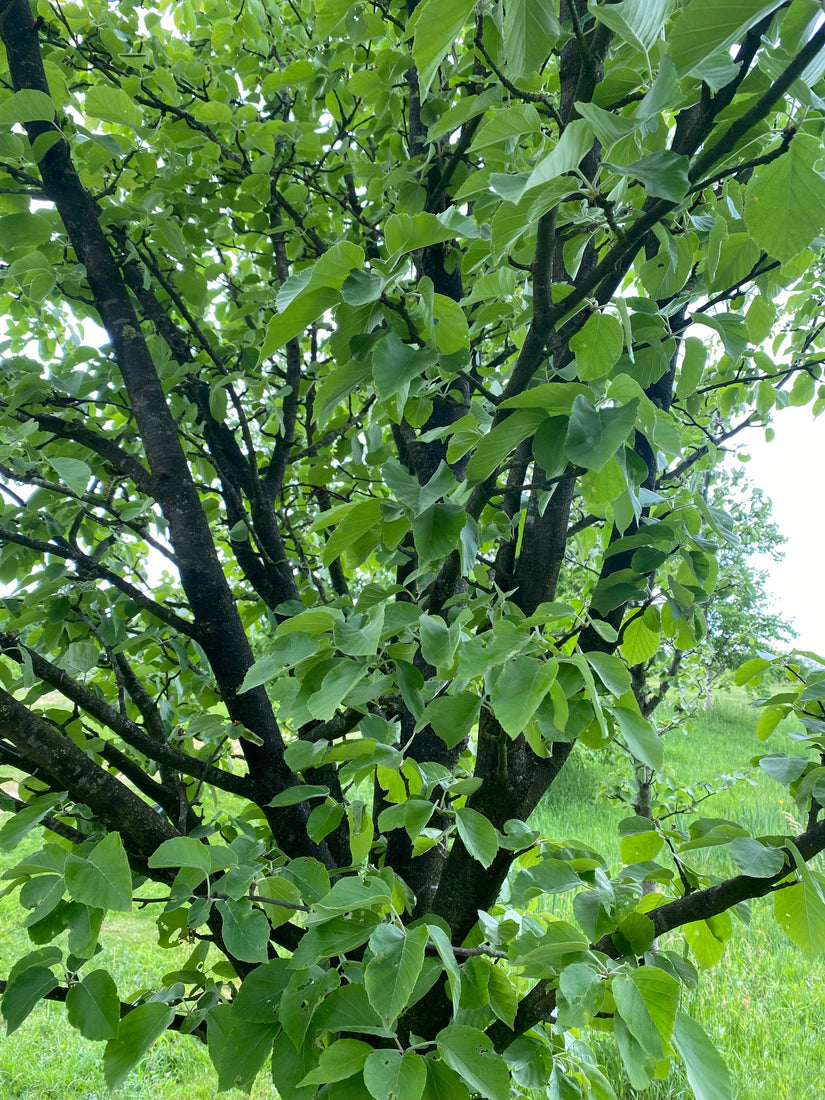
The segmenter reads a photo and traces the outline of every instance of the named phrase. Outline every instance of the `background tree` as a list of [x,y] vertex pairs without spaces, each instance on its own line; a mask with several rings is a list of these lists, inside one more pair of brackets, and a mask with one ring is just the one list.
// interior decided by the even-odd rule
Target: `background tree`
[[[545,0],[291,3],[53,4],[0,0],[0,33],[5,49],[0,144],[4,391],[2,402],[2,668],[0,755],[19,780],[1,838],[8,847],[36,826],[47,839],[12,870],[35,948],[9,972],[2,1009],[13,1029],[43,996],[66,1001],[69,1021],[105,1045],[106,1077],[115,1086],[165,1029],[206,1036],[221,1086],[248,1085],[268,1060],[280,1095],[387,1098],[612,1094],[578,1030],[592,1021],[612,1031],[633,1087],[644,1087],[674,1054],[683,1059],[697,1097],[730,1095],[728,1077],[708,1038],[678,1005],[692,968],[663,936],[792,882],[803,889],[808,920],[787,930],[807,950],[821,950],[823,903],[809,860],[825,847],[815,792],[805,832],[795,838],[749,838],[730,853],[743,873],[683,881],[674,863],[641,858],[617,871],[589,849],[536,836],[525,822],[579,742],[596,747],[618,740],[654,769],[663,747],[636,703],[628,670],[667,637],[683,649],[699,640],[717,573],[714,514],[689,479],[754,412],[766,416],[784,383],[793,403],[817,402],[822,348],[817,240],[825,220],[820,114],[825,38],[817,4],[752,0],[548,5]],[[161,942],[193,944],[175,983],[127,1006],[94,958],[105,910],[128,908],[135,892],[157,904]],[[537,895],[575,890],[569,921],[538,910]],[[729,841],[699,824],[683,843]]]

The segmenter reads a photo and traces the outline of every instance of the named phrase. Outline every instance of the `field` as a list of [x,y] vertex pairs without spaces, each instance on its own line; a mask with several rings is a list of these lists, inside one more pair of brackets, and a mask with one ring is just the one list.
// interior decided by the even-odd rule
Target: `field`
[[[735,1075],[737,1100],[808,1100],[825,1095],[825,962],[808,960],[785,939],[772,920],[769,901],[755,903],[750,927],[739,924],[719,965],[703,974],[702,983],[687,1006],[711,1033]],[[108,1096],[100,1066],[101,1048],[82,1039],[66,1022],[63,1007],[41,1004],[14,1035],[0,1043],[0,1096],[5,1100],[91,1100]],[[747,768],[749,758],[761,749],[754,735],[755,715],[743,693],[721,695],[692,723],[689,733],[676,729],[667,735],[666,762],[681,783],[691,783]],[[609,762],[593,754],[583,753],[573,758],[531,823],[551,836],[580,839],[617,858],[615,825],[629,811],[604,793],[612,774]],[[174,1036],[162,1039],[117,1094],[123,1099],[204,1100],[216,1094],[207,1054],[196,1041]],[[104,928],[107,950],[98,965],[111,966],[122,998],[133,996],[154,975],[174,969],[179,959],[156,948],[147,916],[139,911],[113,916]],[[796,807],[778,805],[776,784],[763,775],[753,783],[742,782],[705,802],[706,814],[738,820],[758,833],[782,832],[789,828],[782,814]],[[14,898],[0,899],[0,949],[5,965],[29,949]],[[633,1095],[648,1100],[688,1100],[690,1093],[678,1072],[645,1093],[632,1094],[623,1087],[621,1067],[611,1060],[612,1081],[621,1100]],[[252,1094],[255,1100],[276,1096],[263,1075]],[[244,1094],[222,1094],[234,1100]]]

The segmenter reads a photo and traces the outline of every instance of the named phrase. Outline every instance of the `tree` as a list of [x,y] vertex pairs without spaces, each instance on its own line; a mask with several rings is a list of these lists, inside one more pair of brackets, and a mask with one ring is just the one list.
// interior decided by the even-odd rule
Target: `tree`
[[[579,742],[596,747],[618,740],[654,769],[663,749],[632,695],[629,670],[668,637],[683,649],[698,643],[716,575],[717,519],[694,484],[724,441],[780,401],[821,406],[823,177],[819,173],[824,33],[817,4],[648,0],[614,4],[535,0],[348,0],[53,4],[0,0],[0,34],[5,48],[0,143],[4,392],[0,758],[20,778],[0,840],[10,849],[33,828],[46,835],[12,872],[35,947],[9,971],[2,1006],[10,1030],[44,997],[66,1001],[69,1021],[105,1046],[106,1077],[115,1086],[165,1029],[206,1037],[221,1087],[249,1084],[267,1061],[282,1097],[383,1098],[613,1094],[579,1032],[594,1020],[612,1031],[634,1088],[678,1055],[698,1097],[731,1095],[727,1074],[709,1039],[678,1005],[692,969],[665,935],[767,893],[804,889],[809,922],[785,922],[793,940],[818,951],[823,904],[809,860],[825,847],[816,793],[805,833],[730,848],[743,873],[685,884],[668,861],[645,856],[616,871],[589,849],[536,836],[526,821]],[[128,908],[136,894],[155,909],[162,944],[192,943],[175,983],[129,1006],[94,960],[104,911]],[[537,897],[574,890],[569,921],[542,912]],[[821,766],[813,745],[802,772]]]

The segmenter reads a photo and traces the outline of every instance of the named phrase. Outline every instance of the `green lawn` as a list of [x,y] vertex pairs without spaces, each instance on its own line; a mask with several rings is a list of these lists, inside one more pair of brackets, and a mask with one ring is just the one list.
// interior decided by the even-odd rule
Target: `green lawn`
[[[773,922],[769,900],[755,904],[750,928],[738,924],[720,965],[703,973],[701,985],[687,1005],[712,1035],[735,1075],[738,1100],[804,1100],[825,1096],[825,963],[808,960],[786,940]],[[107,1096],[100,1063],[102,1047],[83,1040],[68,1024],[62,1006],[39,1005],[19,1030],[0,1044],[0,1096],[5,1100],[90,1100]],[[604,793],[612,774],[608,759],[578,749],[555,786],[534,815],[533,824],[552,837],[580,839],[607,853],[618,864],[616,823],[630,812]],[[747,771],[749,758],[762,748],[754,736],[755,716],[743,692],[724,694],[685,731],[674,730],[667,736],[666,761],[681,783],[694,783],[738,770]],[[195,1040],[170,1035],[159,1042],[118,1093],[122,1099],[201,1100],[215,1096],[215,1082],[205,1049]],[[124,1000],[180,962],[183,955],[158,950],[149,916],[138,910],[112,916],[104,927],[106,950],[97,963],[111,968]],[[778,806],[774,782],[759,774],[754,784],[742,783],[709,799],[704,808],[709,815],[739,820],[759,833],[778,832],[787,828],[782,815],[793,805]],[[0,900],[0,947],[5,966],[30,948],[14,896]],[[622,1084],[622,1072],[609,1042],[602,1049],[610,1064],[613,1084],[622,1100],[633,1095],[659,1100],[691,1097],[682,1076],[676,1073],[646,1093],[633,1094]],[[276,1096],[263,1074],[253,1092],[254,1100]]]

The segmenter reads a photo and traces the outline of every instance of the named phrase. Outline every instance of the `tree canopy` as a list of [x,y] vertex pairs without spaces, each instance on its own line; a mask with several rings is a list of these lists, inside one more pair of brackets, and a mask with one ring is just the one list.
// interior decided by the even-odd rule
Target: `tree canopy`
[[[8,770],[0,845],[11,850],[34,830],[6,881],[19,892],[33,949],[6,972],[2,1008],[10,1031],[45,997],[65,1001],[69,1022],[105,1046],[106,1079],[115,1086],[169,1028],[206,1040],[222,1088],[250,1085],[266,1063],[283,1100],[410,1100],[614,1095],[586,1040],[590,1026],[613,1034],[632,1087],[641,1089],[678,1057],[699,1100],[731,1096],[728,1073],[706,1034],[679,1006],[696,973],[677,936],[686,925],[708,937],[719,914],[773,892],[781,925],[806,952],[825,949],[824,879],[807,862],[824,849],[822,662],[788,664],[790,689],[768,702],[758,731],[765,737],[790,712],[803,721],[793,756],[772,753],[771,774],[792,788],[807,824],[800,836],[753,837],[739,822],[626,820],[620,867],[574,838],[538,835],[527,821],[579,742],[594,749],[617,743],[655,772],[664,749],[632,690],[630,671],[668,644],[687,651],[701,642],[730,521],[703,488],[725,442],[786,403],[821,408],[824,34],[819,3],[752,0],[419,0],[177,0],[153,5],[0,0],[0,342],[5,384],[0,400],[0,759]],[[189,961],[131,1005],[94,961],[105,911],[128,909],[136,896],[154,909],[162,945],[191,944]],[[726,876],[700,860],[709,845],[723,854]]]

